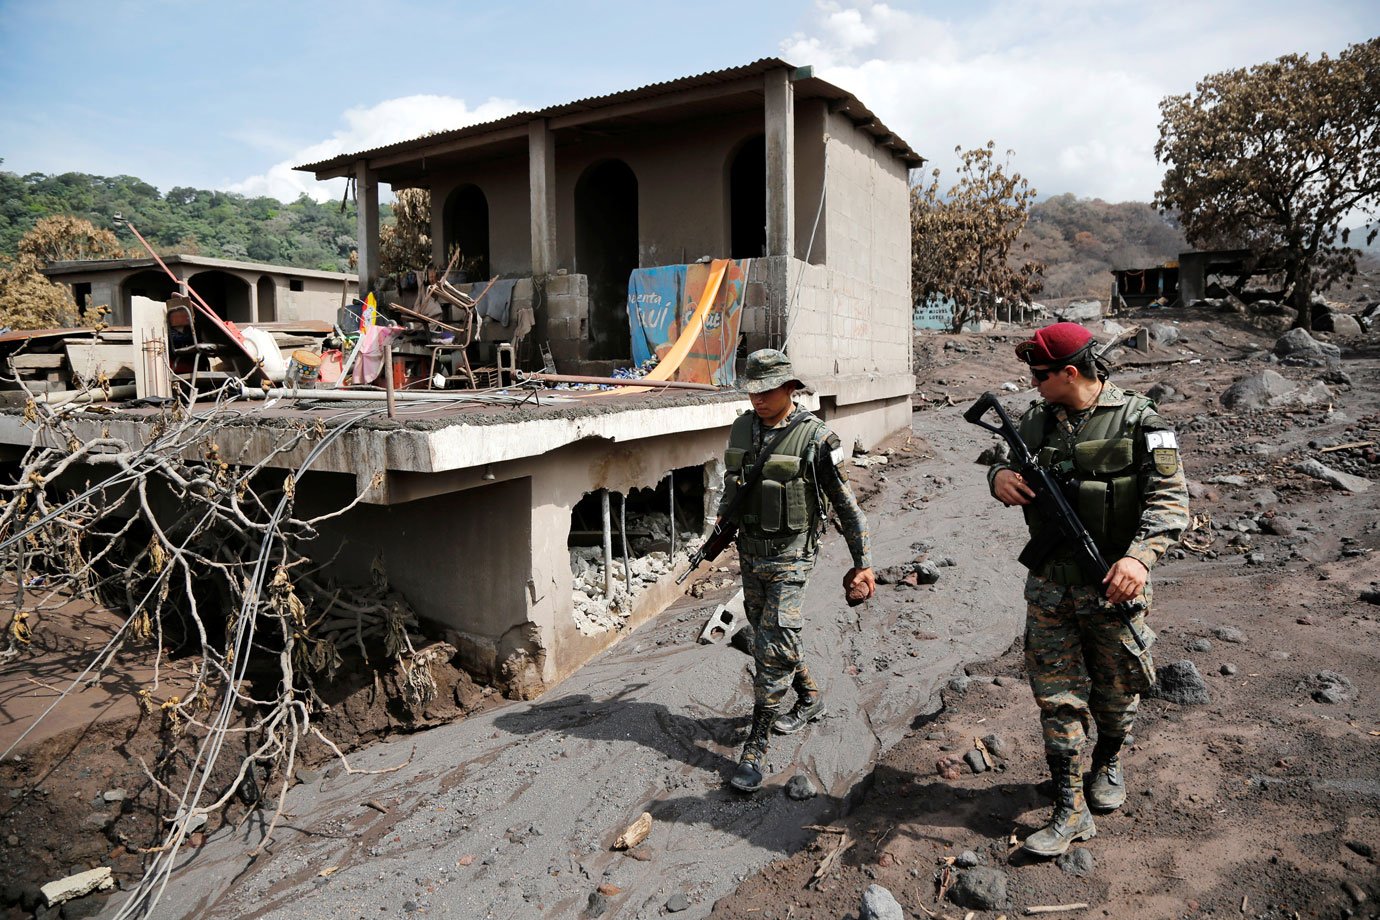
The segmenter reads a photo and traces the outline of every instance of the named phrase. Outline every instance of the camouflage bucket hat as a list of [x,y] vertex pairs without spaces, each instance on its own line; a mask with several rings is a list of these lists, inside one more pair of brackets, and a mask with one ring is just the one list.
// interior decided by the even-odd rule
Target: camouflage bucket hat
[[760,393],[777,388],[789,382],[795,382],[800,389],[808,389],[802,380],[794,375],[790,360],[783,352],[773,349],[762,349],[748,354],[744,375],[745,380],[743,388],[748,394]]

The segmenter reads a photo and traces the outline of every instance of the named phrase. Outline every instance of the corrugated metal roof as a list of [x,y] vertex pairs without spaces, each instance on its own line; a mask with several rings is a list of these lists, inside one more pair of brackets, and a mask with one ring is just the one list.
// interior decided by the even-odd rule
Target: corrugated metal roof
[[[594,111],[622,103],[675,95],[689,90],[726,83],[784,68],[798,70],[795,66],[778,58],[763,58],[745,65],[650,84],[636,88],[551,106],[535,111],[518,112],[502,118],[338,156],[314,163],[297,166],[295,170],[316,173],[339,169],[357,161],[413,151],[423,152],[426,148],[463,138],[479,136],[526,124],[534,120]],[[846,108],[855,121],[868,126],[874,136],[889,136],[893,154],[910,165],[917,166],[925,161],[903,141],[894,135],[850,93],[817,78],[806,77],[796,85],[809,87],[811,96],[851,102]]]

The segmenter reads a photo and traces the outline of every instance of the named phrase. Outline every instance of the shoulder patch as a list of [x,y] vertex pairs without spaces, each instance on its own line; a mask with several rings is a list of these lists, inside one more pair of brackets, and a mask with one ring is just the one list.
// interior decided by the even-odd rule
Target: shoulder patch
[[1151,450],[1164,449],[1177,449],[1178,445],[1174,432],[1167,430],[1146,430],[1146,447]]

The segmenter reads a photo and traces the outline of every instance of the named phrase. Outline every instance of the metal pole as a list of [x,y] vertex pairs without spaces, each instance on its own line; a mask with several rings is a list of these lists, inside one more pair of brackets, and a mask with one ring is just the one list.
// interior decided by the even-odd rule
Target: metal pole
[[385,386],[387,405],[387,418],[395,418],[395,401],[393,355],[391,340],[385,342],[384,347],[385,366],[384,370],[385,378]]
[[668,472],[668,507],[670,522],[670,556],[673,561],[676,554],[677,536],[677,530],[675,518],[674,473],[674,468]]
[[620,530],[625,579],[625,589],[631,599],[631,574],[626,529],[626,506],[627,494],[620,494]]
[[614,593],[612,568],[613,560],[610,501],[608,489],[603,489],[601,493],[602,519],[603,525],[603,551],[605,574],[605,588],[604,595],[606,599],[612,597]]

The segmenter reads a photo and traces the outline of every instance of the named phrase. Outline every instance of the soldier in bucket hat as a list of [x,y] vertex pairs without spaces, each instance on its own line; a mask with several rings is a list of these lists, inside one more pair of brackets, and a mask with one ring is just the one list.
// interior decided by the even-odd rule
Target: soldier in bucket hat
[[[731,786],[751,793],[761,788],[770,731],[791,735],[826,714],[821,690],[802,660],[803,594],[817,555],[819,537],[832,506],[854,562],[843,581],[850,603],[860,603],[875,591],[866,520],[852,493],[843,470],[845,455],[839,439],[821,420],[794,403],[793,394],[806,386],[793,372],[789,358],[780,350],[762,349],[747,356],[744,386],[754,409],[734,421],[725,455],[725,489],[719,507],[719,521],[763,453],[769,457],[737,509],[737,541],[747,617],[752,629],[752,654],[755,662],[753,723]],[[794,687],[797,701],[787,713],[781,711],[787,691]]]
[[[1026,581],[1025,666],[1040,711],[1046,756],[1056,787],[1055,809],[1049,823],[1024,840],[1026,852],[1052,857],[1097,833],[1090,809],[1109,812],[1123,804],[1127,792],[1119,756],[1136,714],[1140,695],[1154,683],[1155,673],[1149,650],[1155,635],[1144,622],[1151,604],[1150,570],[1189,525],[1187,488],[1175,435],[1149,398],[1115,386],[1095,354],[1093,336],[1079,324],[1063,322],[1043,328],[1015,347],[1041,397],[1021,418],[1018,431],[1038,463],[1063,481],[1071,504],[1111,567],[1104,578],[1089,575],[1075,560],[1073,548],[1056,547],[1035,564]],[[997,500],[1024,508],[1033,546],[1045,547],[1055,534],[1029,507],[1035,494],[1016,469],[1001,461],[989,469],[989,487]],[[1140,609],[1128,625],[1106,608],[1125,601],[1137,601]],[[1096,735],[1086,787],[1081,767],[1081,750],[1095,725]],[[1134,629],[1145,648],[1129,633]]]

